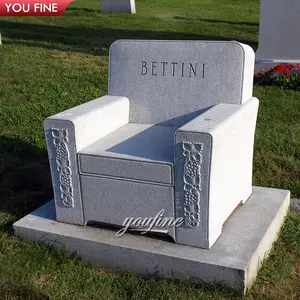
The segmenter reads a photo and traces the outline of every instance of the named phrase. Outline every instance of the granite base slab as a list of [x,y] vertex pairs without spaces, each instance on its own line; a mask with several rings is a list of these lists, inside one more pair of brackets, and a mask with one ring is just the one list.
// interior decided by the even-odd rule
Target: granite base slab
[[54,201],[49,202],[15,223],[13,227],[17,235],[27,240],[46,243],[65,248],[72,254],[78,255],[84,260],[112,270],[129,271],[150,276],[165,276],[193,280],[203,280],[210,283],[222,283],[233,287],[245,293],[248,288],[253,284],[262,262],[267,256],[279,232],[290,204],[290,191],[259,187],[253,187],[253,194],[246,203],[234,212],[226,222],[221,236],[210,250],[187,246],[143,236],[133,235],[128,233],[121,237],[117,237],[115,232],[111,230],[74,225],[57,222],[55,214]]

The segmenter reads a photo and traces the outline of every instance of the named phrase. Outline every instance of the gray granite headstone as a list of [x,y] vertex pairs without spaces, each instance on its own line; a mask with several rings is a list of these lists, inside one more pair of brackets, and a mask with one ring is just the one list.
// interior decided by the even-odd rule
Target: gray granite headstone
[[178,126],[182,125],[196,116],[207,108],[220,103],[240,104],[252,97],[254,60],[254,53],[250,47],[236,42],[188,41],[154,41],[120,40],[113,43],[110,50],[109,85],[109,95],[121,95],[130,99],[130,121],[136,123],[154,124],[159,123]]
[[299,19],[300,9],[300,0],[290,0],[286,1],[282,0],[264,0],[260,2],[260,13],[259,36],[259,42],[256,54],[256,64],[255,68],[256,72],[260,72],[263,69],[268,70],[280,64],[300,64],[300,41],[299,37],[300,33]]
[[295,60],[300,61],[300,42],[299,38],[300,32],[299,20],[300,8],[300,0],[294,0],[285,1],[281,0],[262,0],[260,8],[260,17],[259,40],[259,46],[256,55],[257,60]]
[[101,5],[101,9],[102,13],[129,13],[133,14],[136,12],[135,5],[135,0],[102,0]]

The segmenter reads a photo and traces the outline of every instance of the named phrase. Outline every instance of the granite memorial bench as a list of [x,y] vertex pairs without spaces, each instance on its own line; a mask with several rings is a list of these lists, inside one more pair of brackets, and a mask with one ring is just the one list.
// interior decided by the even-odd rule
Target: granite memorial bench
[[162,230],[178,243],[206,248],[210,248],[220,235],[225,221],[235,208],[250,197],[252,189],[252,171],[253,145],[258,106],[258,100],[252,96],[254,53],[250,47],[236,42],[165,41],[120,41],[114,43],[110,50],[109,82],[108,95],[45,119],[45,130],[50,160],[56,207],[57,219],[63,222],[84,225],[90,222],[99,222],[121,227],[126,217],[143,218],[157,215],[163,209],[166,217],[183,218],[182,226]]
[[[280,230],[289,206],[290,191],[259,187],[252,187],[252,169],[254,137],[258,108],[258,100],[252,96],[254,61],[254,52],[249,46],[236,42],[194,41],[155,41],[122,40],[114,42],[110,50],[108,95],[57,114],[46,119],[44,123],[55,199],[13,224],[16,234],[27,239],[62,247],[88,261],[110,269],[131,271],[148,276],[164,276],[196,280],[203,280],[207,283],[221,282],[244,292],[252,285],[262,262],[267,256]],[[144,227],[155,219],[155,226]],[[130,230],[142,231],[132,235]]]

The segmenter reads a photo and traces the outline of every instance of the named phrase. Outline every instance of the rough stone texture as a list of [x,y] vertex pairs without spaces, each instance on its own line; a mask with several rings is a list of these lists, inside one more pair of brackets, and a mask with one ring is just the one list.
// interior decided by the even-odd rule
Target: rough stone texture
[[241,208],[233,213],[226,223],[222,235],[211,249],[207,250],[194,247],[180,245],[147,237],[126,234],[122,237],[116,237],[115,232],[103,229],[86,227],[56,222],[54,202],[50,202],[18,221],[13,226],[16,234],[28,240],[47,243],[67,249],[70,253],[80,255],[85,261],[89,261],[109,269],[133,271],[143,275],[171,276],[177,278],[196,280],[203,279],[209,283],[220,282],[244,291],[252,285],[262,262],[267,256],[272,244],[276,239],[288,209],[290,195],[288,191],[258,187],[254,187],[252,196]]
[[249,46],[235,42],[193,41],[155,41],[121,40],[112,44],[110,51],[109,84],[109,95],[123,95],[130,99],[130,122],[138,123],[153,124],[161,123],[169,125],[180,126],[191,120],[209,107],[221,103],[240,104],[250,99],[252,95],[254,63],[254,52]]
[[256,53],[256,64],[255,69],[257,73],[262,69],[268,69],[282,63],[300,63],[300,42],[299,38],[300,34],[299,18],[300,12],[300,0],[294,0],[284,1],[282,0],[264,0],[260,2],[260,15],[259,38],[259,42],[258,49]]
[[135,2],[135,0],[101,0],[101,12],[104,13],[128,13],[132,14],[136,13]]
[[175,151],[176,179],[175,183],[176,217],[183,217],[186,225],[176,229],[176,241],[183,244],[196,246],[209,249],[221,234],[223,224],[232,212],[241,202],[245,204],[252,191],[252,165],[255,127],[258,107],[258,101],[255,97],[242,105],[230,104],[220,104],[215,106],[195,119],[178,129],[175,136]]

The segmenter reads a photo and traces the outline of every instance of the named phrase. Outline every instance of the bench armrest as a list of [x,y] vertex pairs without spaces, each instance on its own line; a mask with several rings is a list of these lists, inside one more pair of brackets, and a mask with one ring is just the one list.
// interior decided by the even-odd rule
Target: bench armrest
[[[258,107],[258,101],[255,97],[241,105],[229,104],[218,104],[178,129],[175,135],[175,172],[176,218],[183,217],[186,225],[177,229],[176,236],[178,243],[193,244],[199,247],[210,248],[219,236],[224,222],[238,205],[245,202],[252,193],[252,169],[254,138]],[[209,232],[207,237],[204,232]]]
[[80,185],[78,173],[77,153],[84,148],[99,139],[128,123],[129,119],[129,101],[126,97],[109,96],[105,96],[62,112],[48,118],[44,122],[44,127],[47,144],[54,194],[57,219],[59,221],[78,224],[83,224],[83,216]]
[[110,96],[105,96],[75,107],[47,118],[44,122],[45,131],[55,128],[61,124],[68,124],[73,127],[77,152],[104,136],[112,132],[122,126],[128,123],[129,117],[129,101],[126,97]]

